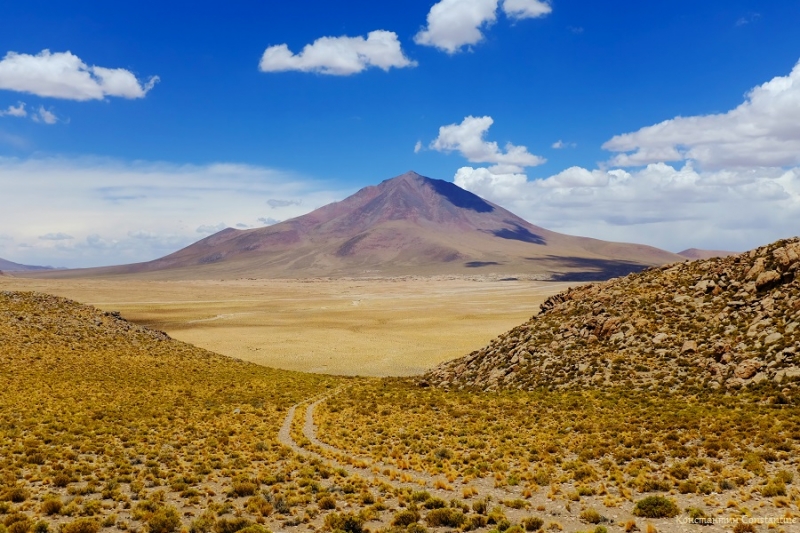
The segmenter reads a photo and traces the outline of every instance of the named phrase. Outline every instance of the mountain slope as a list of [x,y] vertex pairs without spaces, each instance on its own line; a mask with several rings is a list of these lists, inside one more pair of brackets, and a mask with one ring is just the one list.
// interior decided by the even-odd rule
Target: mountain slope
[[[105,269],[94,269],[76,275],[135,274],[164,271],[176,276],[340,276],[344,275],[463,274],[481,272],[523,273],[558,277],[571,276],[605,278],[680,259],[677,255],[648,246],[616,243],[564,235],[535,226],[506,210],[448,182],[428,178],[411,172],[361,190],[344,200],[327,205],[303,216],[268,227],[246,230],[226,229],[165,257],[150,262]],[[59,277],[77,273],[59,273]]]
[[29,271],[33,271],[52,270],[52,267],[35,266],[18,264],[4,259],[0,258],[0,271],[15,272]]
[[726,257],[734,255],[737,255],[737,252],[718,250],[709,250],[692,248],[681,251],[677,254],[685,258],[694,260],[699,259],[710,259],[716,257]]
[[553,296],[541,306],[541,312],[526,323],[494,339],[490,345],[463,358],[447,362],[428,373],[426,380],[440,386],[472,389],[531,388],[545,387],[570,388],[612,384],[646,388],[652,385],[737,388],[746,385],[773,384],[800,389],[800,239],[793,238],[735,256],[668,265],[604,283],[579,287]]

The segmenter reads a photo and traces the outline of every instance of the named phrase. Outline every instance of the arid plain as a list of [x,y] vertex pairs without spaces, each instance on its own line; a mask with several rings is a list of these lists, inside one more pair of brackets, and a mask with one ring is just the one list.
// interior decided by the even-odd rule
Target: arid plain
[[463,356],[484,346],[490,340],[534,315],[546,297],[566,289],[570,284],[506,278],[445,276],[429,278],[322,279],[286,280],[252,279],[217,281],[146,281],[130,279],[99,280],[95,279],[49,280],[0,276],[0,290],[32,290],[65,297],[108,311],[118,311],[128,320],[166,332],[174,338],[221,354],[275,368],[341,375],[400,376],[419,374],[443,361]]

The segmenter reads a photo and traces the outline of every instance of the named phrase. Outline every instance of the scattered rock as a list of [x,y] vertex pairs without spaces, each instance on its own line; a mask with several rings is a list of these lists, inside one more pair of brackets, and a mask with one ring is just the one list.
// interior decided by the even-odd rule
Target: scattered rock
[[424,376],[431,385],[460,389],[492,389],[579,388],[601,383],[648,387],[656,385],[708,387],[711,382],[731,389],[769,381],[786,384],[799,375],[800,327],[800,237],[777,242],[737,256],[685,262],[657,267],[606,282],[575,287],[546,299],[536,317],[491,341],[490,345],[464,358],[441,364]]

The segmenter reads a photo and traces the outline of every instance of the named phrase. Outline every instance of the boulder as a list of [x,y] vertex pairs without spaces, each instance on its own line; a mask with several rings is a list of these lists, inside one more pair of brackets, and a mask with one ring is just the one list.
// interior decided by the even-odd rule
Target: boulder
[[756,375],[764,363],[756,359],[748,359],[742,362],[734,369],[734,376],[739,379],[744,380],[748,379]]

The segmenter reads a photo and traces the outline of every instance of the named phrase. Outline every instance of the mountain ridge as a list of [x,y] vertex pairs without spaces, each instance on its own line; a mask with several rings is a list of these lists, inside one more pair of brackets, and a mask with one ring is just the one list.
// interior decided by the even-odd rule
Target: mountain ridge
[[239,276],[306,277],[362,275],[469,274],[489,272],[510,273],[528,273],[557,279],[571,273],[583,275],[593,272],[602,277],[609,271],[627,272],[683,259],[678,255],[644,245],[609,242],[560,234],[532,224],[499,206],[449,182],[424,177],[412,171],[364,188],[343,200],[326,205],[309,213],[271,226],[244,230],[228,228],[164,257],[149,262],[56,274],[56,277],[91,275]]

